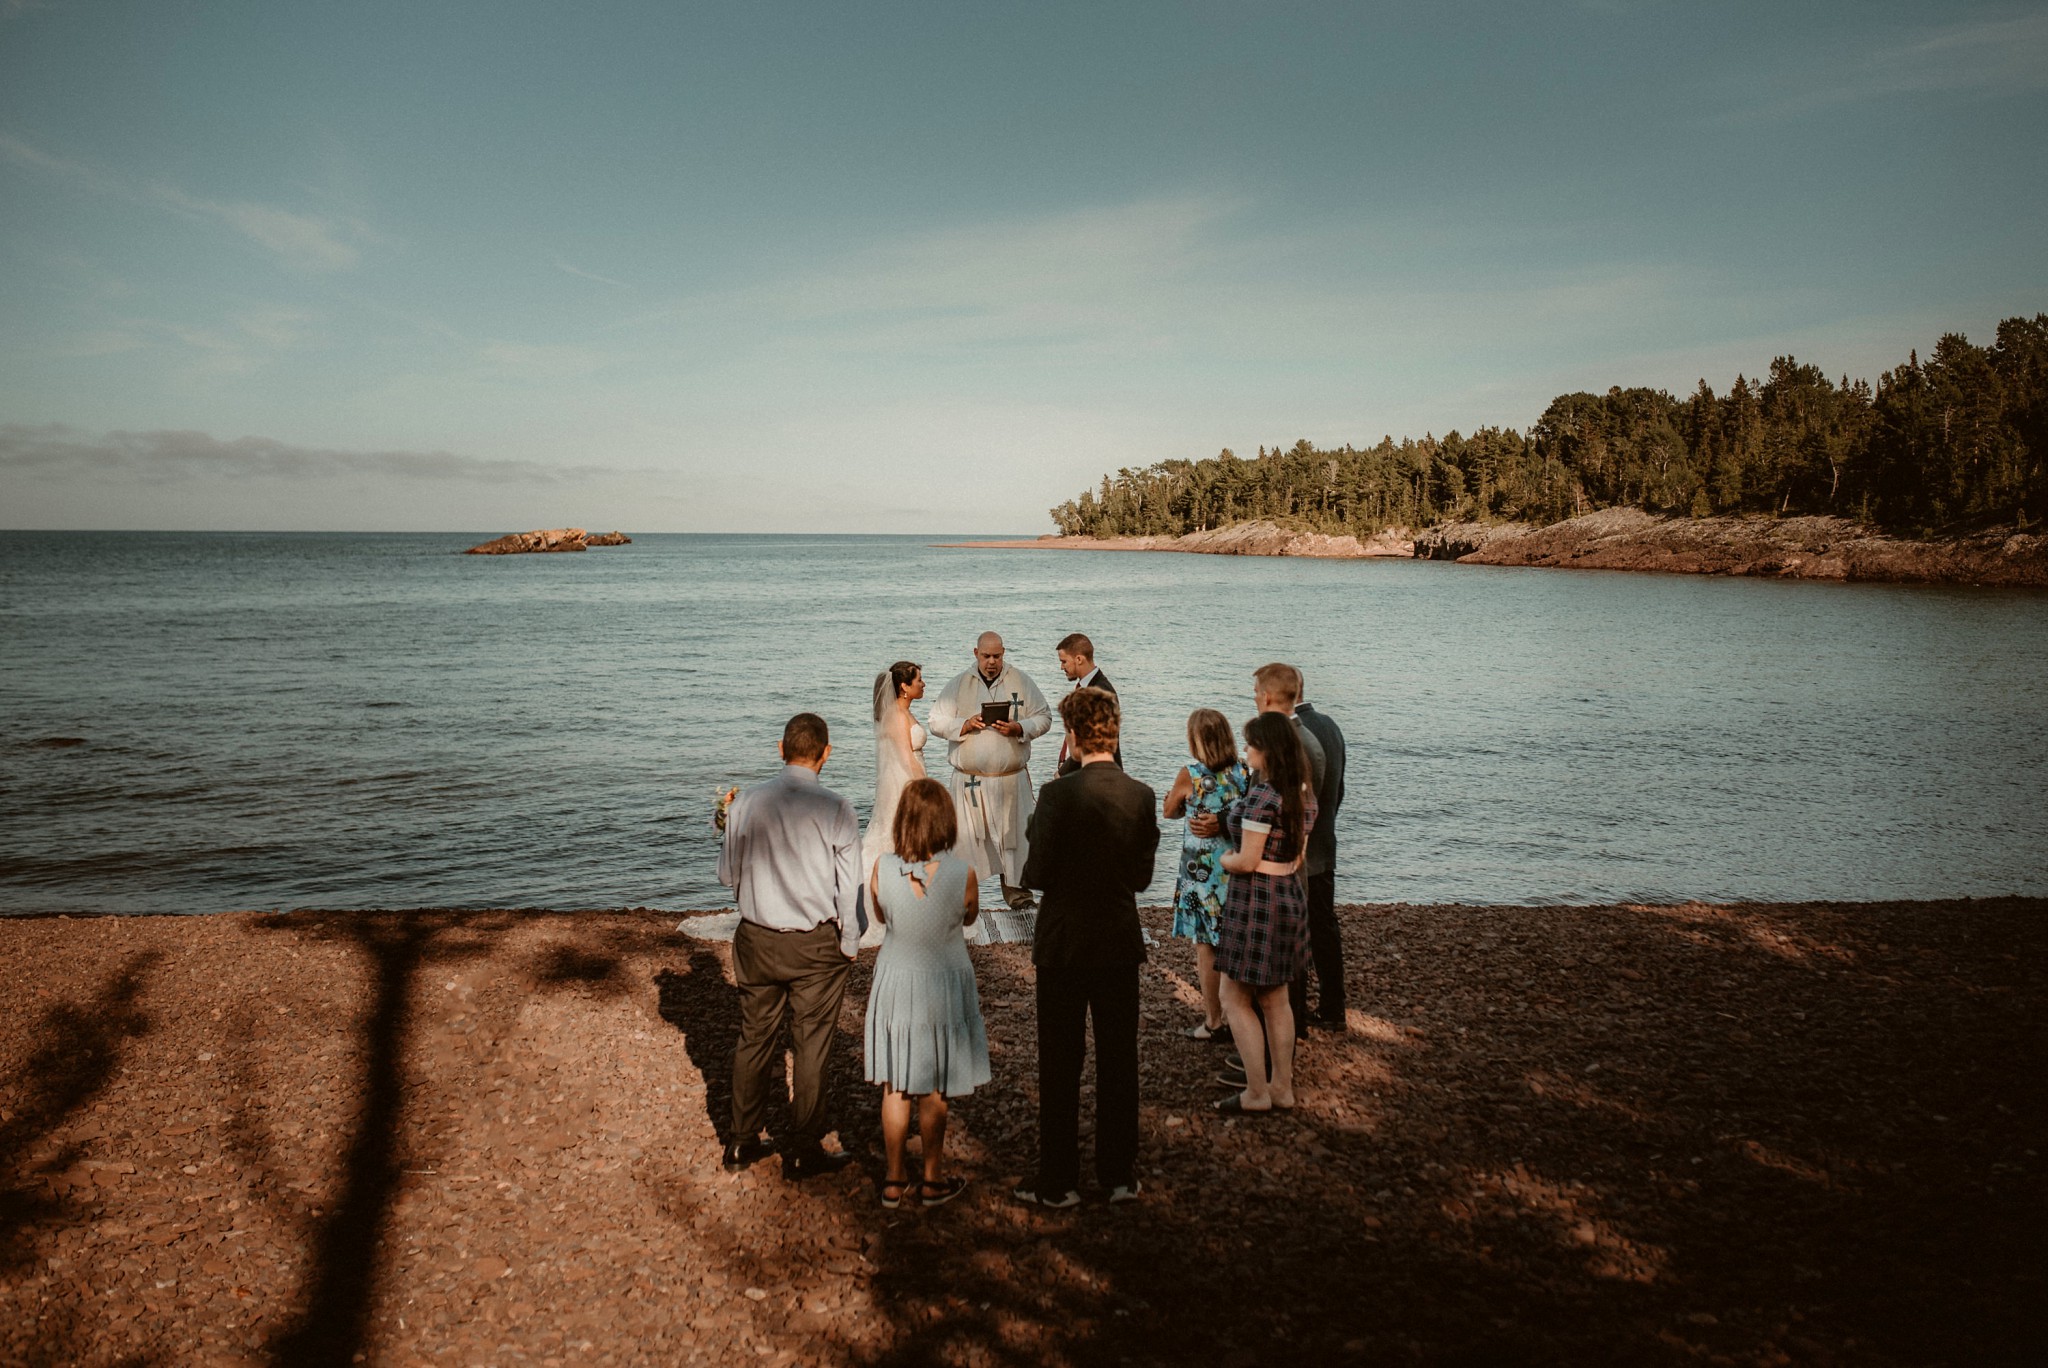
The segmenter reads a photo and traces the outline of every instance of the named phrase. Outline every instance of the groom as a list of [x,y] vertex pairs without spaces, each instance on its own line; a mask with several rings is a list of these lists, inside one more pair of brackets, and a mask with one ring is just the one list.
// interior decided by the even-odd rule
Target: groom
[[[931,706],[927,730],[946,739],[959,832],[956,852],[982,873],[998,872],[1006,904],[1016,911],[1035,906],[1023,878],[1033,800],[1029,768],[1030,742],[1050,730],[1050,709],[1031,677],[1005,661],[1005,646],[999,634],[985,631],[976,642],[975,665],[944,686]],[[1014,742],[998,766],[963,753],[967,740],[986,730]],[[1001,714],[995,721],[984,721],[984,710]]]

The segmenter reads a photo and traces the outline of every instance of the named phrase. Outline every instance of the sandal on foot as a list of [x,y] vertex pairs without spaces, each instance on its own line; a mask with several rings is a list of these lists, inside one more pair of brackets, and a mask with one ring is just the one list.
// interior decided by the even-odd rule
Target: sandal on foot
[[884,1179],[880,1185],[880,1204],[883,1208],[893,1210],[898,1209],[908,1189],[918,1185],[916,1180],[904,1179]]
[[960,1195],[967,1185],[967,1179],[959,1175],[939,1180],[924,1180],[919,1183],[922,1205],[927,1208],[941,1205]]
[[1179,1033],[1184,1037],[1192,1040],[1204,1042],[1214,1042],[1229,1039],[1231,1032],[1227,1022],[1211,1027],[1206,1022],[1184,1029]]
[[1263,1117],[1271,1114],[1274,1109],[1270,1106],[1256,1109],[1244,1107],[1241,1094],[1234,1094],[1214,1104],[1213,1108],[1216,1112],[1229,1116]]

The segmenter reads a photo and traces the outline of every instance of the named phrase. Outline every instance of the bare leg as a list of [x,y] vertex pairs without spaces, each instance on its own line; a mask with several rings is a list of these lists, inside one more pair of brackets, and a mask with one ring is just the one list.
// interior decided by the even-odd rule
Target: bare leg
[[1259,997],[1269,1035],[1272,1072],[1269,1092],[1274,1106],[1291,1108],[1295,1103],[1292,1075],[1293,1056],[1296,1043],[1290,985],[1284,985],[1260,990]]
[[1215,967],[1214,958],[1214,947],[1198,942],[1196,949],[1197,965],[1205,1016],[1205,1025],[1213,1032],[1224,1022],[1224,1012],[1221,999],[1220,981],[1221,977]]
[[1266,1071],[1264,1029],[1254,1008],[1253,990],[1225,976],[1220,987],[1222,1003],[1245,1067],[1247,1086],[1240,1095],[1240,1105],[1247,1111],[1268,1110],[1272,1102]]
[[948,1099],[942,1094],[935,1091],[923,1095],[920,1106],[919,1128],[922,1141],[923,1176],[926,1182],[937,1182],[941,1176],[942,1154],[949,1113]]
[[887,1164],[886,1176],[889,1182],[906,1182],[905,1154],[911,1109],[909,1096],[885,1085],[881,1107],[881,1117]]

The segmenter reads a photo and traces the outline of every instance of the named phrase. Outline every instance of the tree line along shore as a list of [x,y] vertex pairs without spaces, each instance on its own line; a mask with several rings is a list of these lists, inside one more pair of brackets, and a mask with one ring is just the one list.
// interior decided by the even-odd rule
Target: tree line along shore
[[1942,543],[2018,535],[2036,544],[2048,493],[2048,314],[2004,319],[1989,347],[1947,333],[1925,360],[1916,351],[1872,385],[1779,356],[1758,381],[1739,375],[1724,395],[1702,380],[1689,398],[1641,387],[1559,395],[1526,431],[1491,426],[1359,447],[1265,446],[1249,461],[1226,449],[1214,457],[1123,469],[1050,512],[1063,539],[1179,538],[1263,520],[1295,535],[1369,539],[1393,529],[1411,535],[1450,524],[1552,526],[1604,510],[1629,509],[1667,520],[1826,519],[1824,542],[1854,537]]

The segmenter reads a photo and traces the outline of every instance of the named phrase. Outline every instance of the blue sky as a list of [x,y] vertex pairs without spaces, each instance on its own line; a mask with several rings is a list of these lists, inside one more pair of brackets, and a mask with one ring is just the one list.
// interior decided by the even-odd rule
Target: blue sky
[[1048,531],[1045,509],[1118,467],[1306,438],[1323,445],[1531,421],[1557,392],[1622,384],[1720,388],[1783,353],[1867,378],[1950,330],[1987,342],[1997,318],[2048,309],[2048,5],[1540,3],[1399,5],[1100,4],[315,4],[0,0],[0,527],[503,529],[568,524],[635,530]]

